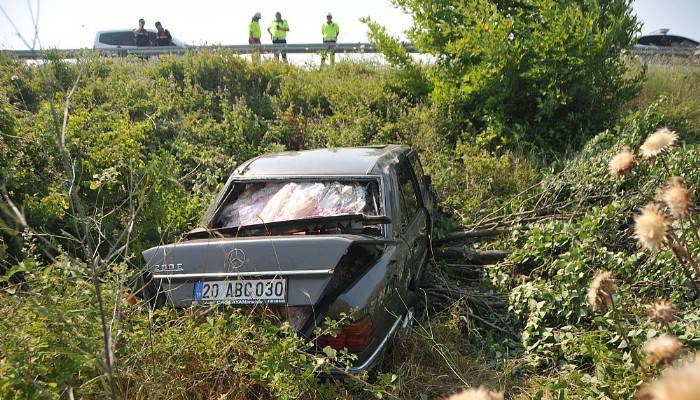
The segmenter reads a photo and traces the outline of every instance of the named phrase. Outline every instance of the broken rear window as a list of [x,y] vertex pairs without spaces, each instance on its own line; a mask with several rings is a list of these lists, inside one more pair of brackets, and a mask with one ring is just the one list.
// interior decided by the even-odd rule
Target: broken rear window
[[239,183],[234,191],[234,196],[226,202],[214,226],[225,228],[266,223],[321,217],[360,214],[374,216],[380,215],[378,187],[377,182],[304,181],[288,182],[269,182]]

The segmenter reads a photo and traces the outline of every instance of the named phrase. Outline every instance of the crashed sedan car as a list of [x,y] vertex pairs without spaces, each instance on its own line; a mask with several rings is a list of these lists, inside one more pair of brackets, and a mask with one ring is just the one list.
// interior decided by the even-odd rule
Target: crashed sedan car
[[[416,289],[428,256],[433,204],[430,178],[424,175],[416,152],[405,145],[368,146],[267,154],[245,162],[236,169],[204,217],[200,227],[186,234],[184,241],[147,249],[143,254],[164,303],[176,307],[188,307],[199,304],[227,304],[250,308],[265,305],[307,339],[315,341],[318,348],[346,349],[358,357],[350,372],[362,371],[372,367],[398,329],[410,322]],[[314,337],[314,329],[328,317],[340,321],[341,314],[352,315],[352,321],[342,325],[338,335]]]

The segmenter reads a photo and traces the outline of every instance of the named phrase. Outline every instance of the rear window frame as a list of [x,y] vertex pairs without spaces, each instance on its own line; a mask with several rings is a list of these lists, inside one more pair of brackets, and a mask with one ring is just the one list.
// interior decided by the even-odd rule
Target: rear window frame
[[[220,219],[220,214],[229,202],[229,198],[234,192],[237,185],[242,184],[256,183],[279,182],[298,182],[303,181],[310,182],[376,182],[378,186],[378,206],[380,207],[378,215],[391,216],[387,214],[388,206],[384,180],[382,176],[378,175],[318,175],[314,176],[306,175],[302,176],[267,176],[245,177],[232,177],[227,183],[225,187],[207,211],[203,219],[201,221],[199,225],[214,229],[213,224]],[[387,230],[385,226],[381,227],[383,236],[387,236]]]

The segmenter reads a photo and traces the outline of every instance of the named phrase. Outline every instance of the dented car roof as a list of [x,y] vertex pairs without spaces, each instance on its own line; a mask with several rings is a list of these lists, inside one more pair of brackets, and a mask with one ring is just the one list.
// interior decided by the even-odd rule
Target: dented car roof
[[402,145],[380,145],[376,146],[339,148],[330,148],[300,151],[289,151],[262,155],[246,162],[237,168],[233,175],[249,177],[276,175],[364,175],[375,174],[382,170],[384,166],[398,161],[398,155],[409,151],[410,147]]

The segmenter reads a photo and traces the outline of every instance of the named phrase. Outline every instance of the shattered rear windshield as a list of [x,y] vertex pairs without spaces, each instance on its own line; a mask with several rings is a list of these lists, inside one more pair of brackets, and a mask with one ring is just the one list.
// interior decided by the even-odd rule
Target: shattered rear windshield
[[378,184],[373,181],[350,181],[346,182],[336,181],[302,181],[288,182],[261,182],[237,184],[230,199],[226,201],[214,225],[218,227],[225,228],[319,217],[361,214],[371,216],[380,215],[380,206]]

